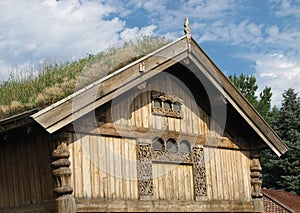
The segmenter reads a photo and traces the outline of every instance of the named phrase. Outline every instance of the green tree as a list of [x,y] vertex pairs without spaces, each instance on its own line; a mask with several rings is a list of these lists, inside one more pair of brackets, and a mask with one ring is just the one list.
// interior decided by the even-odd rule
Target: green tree
[[258,87],[256,83],[256,77],[252,75],[248,75],[240,74],[238,77],[235,73],[232,77],[230,74],[229,78],[231,81],[236,87],[252,105],[262,116],[262,117],[268,121],[269,119],[271,107],[271,99],[272,95],[271,88],[269,87],[265,87],[263,91],[260,93],[258,98],[256,95]]
[[279,136],[289,147],[289,151],[280,158],[276,156],[268,150],[265,150],[262,154],[263,180],[264,186],[268,188],[280,189],[296,193],[300,195],[300,99],[294,89],[287,89],[283,94],[283,99],[281,108],[279,109],[275,107],[273,108],[271,113],[270,120],[271,125],[276,132]]

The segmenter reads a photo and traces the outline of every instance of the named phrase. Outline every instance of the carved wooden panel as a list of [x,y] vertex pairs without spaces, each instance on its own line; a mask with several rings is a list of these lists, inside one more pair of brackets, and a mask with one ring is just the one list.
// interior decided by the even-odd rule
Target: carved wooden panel
[[152,170],[152,159],[151,161],[152,155],[151,148],[151,144],[145,143],[139,143],[138,146],[138,150],[139,170],[138,175],[139,173],[139,191],[140,199],[151,199],[153,195],[153,189]]
[[195,146],[192,150],[193,167],[194,183],[194,190],[195,200],[197,201],[201,200],[205,200],[207,197],[206,178],[206,174],[204,157],[203,148],[199,146]]
[[152,159],[154,161],[167,162],[184,163],[192,163],[191,154],[189,153],[173,152],[169,152],[165,150],[153,150],[153,154]]
[[151,94],[152,98],[152,105],[151,103],[152,114],[157,115],[171,117],[178,118],[182,118],[182,114],[181,110],[182,100],[175,96],[165,94],[165,93],[154,91],[153,90]]

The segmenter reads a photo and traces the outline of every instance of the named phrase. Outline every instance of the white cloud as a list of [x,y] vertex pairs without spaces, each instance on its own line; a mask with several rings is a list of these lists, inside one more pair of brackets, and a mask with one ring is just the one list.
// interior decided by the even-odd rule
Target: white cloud
[[299,53],[300,53],[300,29],[295,28],[297,27],[293,27],[286,29],[280,29],[279,26],[274,25],[266,29],[266,33],[267,33],[265,41],[266,44],[271,46],[273,48],[289,49],[293,49]]
[[154,25],[147,26],[142,28],[125,28],[125,22],[116,16],[108,18],[110,14],[118,13],[117,9],[110,5],[96,1],[90,1],[68,0],[63,1],[49,0],[42,1],[36,0],[19,1],[13,0],[1,0],[0,4],[0,58],[1,62],[0,67],[0,76],[7,76],[11,66],[20,67],[33,63],[34,64],[46,58],[50,58],[57,61],[83,57],[87,54],[92,54],[102,50],[120,40],[120,33],[125,30],[123,34],[134,33],[148,34],[155,29]]
[[199,39],[200,42],[210,41],[221,42],[225,42],[231,45],[246,45],[250,47],[254,45],[260,45],[263,40],[263,35],[262,31],[263,27],[263,24],[257,24],[244,20],[237,24],[233,22],[226,22],[226,20],[219,20],[212,23],[210,27],[206,26],[201,26],[207,29]]
[[275,1],[277,4],[275,14],[276,15],[280,17],[289,16],[300,17],[300,1],[298,0],[277,0]]
[[140,30],[138,27],[130,28],[125,28],[124,31],[121,32],[120,35],[121,38],[126,40],[128,39],[135,38],[140,36],[149,35],[153,35],[153,31],[155,30],[156,26],[152,25],[149,26],[140,28]]
[[[272,86],[274,101],[281,100],[281,93],[289,86],[293,86],[299,91],[300,32],[299,21],[300,0],[270,0],[267,4],[262,2],[258,3],[269,7],[264,18],[256,17],[250,12],[257,9],[257,4],[250,1],[243,3],[232,0],[182,0],[175,2],[167,0],[141,1],[137,0],[119,1],[79,0],[64,0],[60,1],[52,0],[1,0],[0,5],[0,77],[13,65],[19,68],[31,64],[35,64],[47,58],[58,60],[67,60],[95,53],[118,42],[122,39],[136,37],[140,35],[154,34],[165,35],[171,38],[177,38],[183,34],[183,24],[185,17],[189,17],[192,27],[192,35],[200,43],[209,42],[216,48],[230,46],[230,50],[235,49],[234,53],[228,52],[228,54],[235,54],[236,60],[247,59],[255,64],[254,68],[258,79],[259,87],[263,89],[264,85]],[[286,85],[286,79],[290,79],[290,83]]]
[[290,56],[285,55],[281,53],[268,53],[270,54],[256,56],[254,60],[255,60],[255,67],[256,71],[255,76],[256,76],[258,85],[261,90],[266,86],[271,86],[272,92],[273,93],[272,98],[272,104],[279,106],[281,105],[282,95],[283,91],[289,88],[293,88],[299,91],[300,79],[300,60]]

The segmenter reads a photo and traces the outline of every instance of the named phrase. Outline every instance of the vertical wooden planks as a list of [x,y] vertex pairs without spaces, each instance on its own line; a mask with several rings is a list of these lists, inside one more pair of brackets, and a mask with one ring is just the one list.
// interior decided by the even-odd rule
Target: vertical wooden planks
[[244,189],[244,193],[243,200],[247,201],[251,200],[251,186],[250,169],[247,168],[250,168],[250,162],[249,158],[250,154],[249,152],[243,152],[245,153],[240,153],[242,159],[241,161],[242,169],[242,173]]
[[100,179],[99,175],[98,158],[98,149],[97,138],[94,136],[90,136],[90,145],[91,155],[90,160],[91,158],[91,197],[94,198],[98,198],[99,196],[100,185],[99,180]]
[[218,200],[218,193],[219,193],[218,189],[217,185],[218,186],[217,172],[216,159],[216,154],[217,156],[216,150],[213,150],[210,148],[207,149],[210,151],[210,165],[211,179],[212,187],[211,185],[212,191],[212,200]]
[[231,154],[232,151],[228,150],[223,150],[225,151],[224,154],[225,154],[224,157],[226,162],[225,165],[225,169],[227,177],[228,191],[228,200],[233,200],[234,195],[234,191],[233,184],[234,184],[233,179],[233,174],[234,176],[232,169],[234,164],[233,163],[231,159],[232,159]]
[[[43,192],[44,184],[44,179],[42,171],[42,168],[46,167],[42,163],[49,162],[48,166],[51,163],[45,159],[43,158],[46,156],[50,156],[47,154],[49,153],[45,153],[46,149],[42,145],[42,143],[40,135],[37,136],[35,136],[36,144],[37,151],[36,152],[37,154],[35,160],[37,163],[37,172],[35,178],[36,176],[37,188],[37,192],[39,197],[39,201],[42,201],[44,196]],[[49,158],[51,157],[47,157]]]
[[153,165],[152,167],[153,183],[153,197],[155,198],[159,198],[159,190],[154,190],[158,188],[159,188],[158,182],[159,178],[158,176],[158,172],[157,169],[159,168]]
[[144,128],[149,128],[149,117],[151,112],[150,109],[150,105],[151,101],[150,96],[150,92],[148,91],[143,93],[142,94],[142,123]]
[[[0,208],[17,207],[34,204],[38,204],[46,200],[52,199],[54,197],[51,197],[53,188],[52,183],[46,181],[51,175],[49,169],[50,165],[49,158],[49,151],[47,141],[42,144],[42,134],[34,132],[29,133],[21,130],[18,134],[18,136],[10,135],[6,142],[2,144],[0,151]],[[48,191],[49,187],[49,184],[51,184],[51,191]]]
[[220,161],[222,176],[222,185],[223,199],[225,200],[229,200],[229,185],[228,180],[229,182],[228,175],[228,174],[230,170],[227,165],[230,160],[226,157],[227,155],[225,154],[229,151],[228,150],[222,149],[220,149]]
[[70,167],[68,168],[70,168],[72,173],[71,176],[71,185],[73,189],[73,191],[72,195],[74,196],[75,191],[76,191],[75,189],[74,176],[76,176],[74,172],[74,159],[73,161],[74,157],[74,143],[72,143],[74,138],[74,134],[72,133],[69,134],[68,143],[68,149],[70,154],[69,159],[70,163]]
[[69,148],[72,157],[71,161],[72,169],[74,173],[73,177],[74,191],[75,198],[118,199],[137,199],[138,197],[136,176],[137,177],[136,155],[135,140],[109,137],[88,136],[84,136],[72,144]]
[[[3,153],[3,148],[1,148],[0,151],[0,192],[4,192],[4,182],[5,184],[4,174],[5,174],[3,170],[5,167],[5,161]],[[0,207],[4,207],[5,206],[5,202],[4,200],[5,198],[4,193],[0,193]]]
[[158,199],[163,200],[165,199],[170,200],[194,200],[193,178],[192,171],[192,166],[184,165],[179,165],[173,164],[175,165],[165,164],[153,164],[153,193],[154,199]]
[[4,164],[2,172],[3,172],[3,180],[5,184],[3,184],[3,191],[2,191],[4,195],[5,195],[3,201],[4,199],[4,207],[9,207],[9,197],[10,199],[9,193],[8,186],[7,188],[9,180],[8,175],[8,169],[9,161],[5,159],[7,159],[7,153],[6,155],[8,147],[9,146],[5,146],[1,149],[2,151],[3,157],[4,161],[3,159]]
[[[209,160],[206,165],[207,181],[207,190],[208,198],[214,200],[236,200],[247,201],[251,200],[250,189],[250,174],[248,170],[249,166],[249,160],[247,156],[247,151],[245,155],[239,150],[222,149],[218,149],[206,148],[207,155],[211,156]],[[214,152],[212,154],[208,152]]]
[[[83,197],[83,188],[82,183],[83,179],[82,174],[83,176],[82,161],[82,152],[81,143],[82,143],[80,139],[79,139],[75,142],[74,143],[74,155],[73,162],[70,163],[74,165],[74,174],[76,174],[77,175],[73,175],[74,181],[74,192],[75,197]],[[79,138],[83,136],[79,135]]]
[[[34,175],[35,173],[35,169],[33,165],[33,155],[35,154],[29,155],[27,154],[31,152],[31,146],[27,144],[26,149],[27,158],[27,162],[26,164],[28,168],[28,170],[32,170],[31,171],[28,175],[29,183],[29,188],[31,200],[31,201],[29,202],[36,203],[36,194],[34,186],[35,184],[35,179]],[[30,141],[30,137],[28,137],[28,141]]]

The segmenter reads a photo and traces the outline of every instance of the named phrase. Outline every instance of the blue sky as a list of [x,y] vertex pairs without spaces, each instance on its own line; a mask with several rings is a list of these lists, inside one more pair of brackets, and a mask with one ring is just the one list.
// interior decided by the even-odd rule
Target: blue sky
[[185,0],[153,0],[149,1],[131,0],[124,1],[80,0],[0,0],[0,75],[2,79],[6,79],[12,71],[18,69],[24,72],[28,67],[37,65],[50,59],[54,61],[60,61],[77,59],[90,54],[94,54],[124,39],[141,35],[152,34],[176,39],[183,35],[183,24],[185,17],[189,17],[192,29],[192,36],[215,63],[226,75],[243,73],[256,75],[260,91],[266,86],[271,86],[273,93],[272,104],[280,105],[283,91],[291,87],[300,92],[300,0]]

